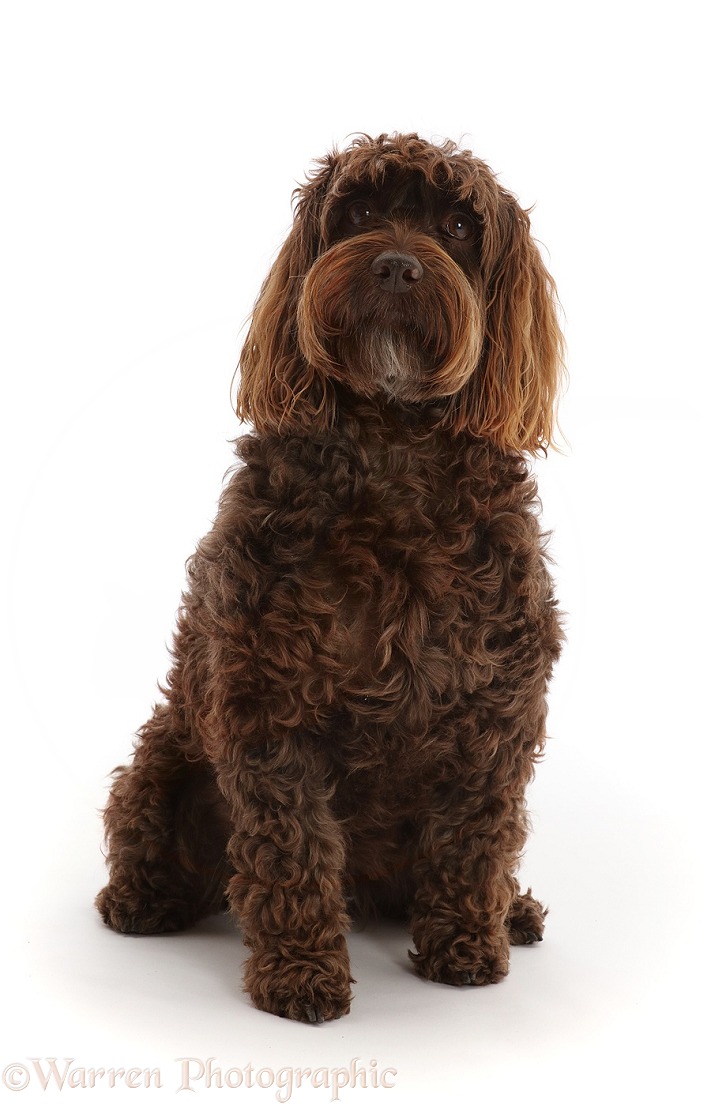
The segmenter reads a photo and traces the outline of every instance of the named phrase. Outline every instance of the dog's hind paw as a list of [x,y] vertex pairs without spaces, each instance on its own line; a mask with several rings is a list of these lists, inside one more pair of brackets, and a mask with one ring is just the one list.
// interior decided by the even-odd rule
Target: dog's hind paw
[[159,902],[151,902],[141,896],[133,889],[123,890],[115,888],[110,882],[96,897],[95,905],[104,923],[115,931],[126,934],[157,934],[181,931],[195,922],[195,909],[188,904],[165,901]]
[[543,940],[543,936],[547,912],[538,900],[533,899],[530,889],[526,893],[517,895],[511,906],[506,924],[511,945],[532,945]]

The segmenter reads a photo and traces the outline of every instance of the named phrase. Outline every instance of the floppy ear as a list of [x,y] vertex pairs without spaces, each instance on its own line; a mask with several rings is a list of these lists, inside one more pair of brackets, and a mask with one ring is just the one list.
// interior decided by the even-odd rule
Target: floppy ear
[[288,432],[300,428],[323,429],[331,422],[333,401],[331,387],[304,359],[299,351],[296,324],[298,302],[303,282],[319,252],[321,241],[320,210],[338,158],[335,152],[317,163],[320,167],[304,186],[297,190],[293,226],[259,294],[240,359],[240,384],[237,395],[237,413],[242,420],[249,419],[260,433]]
[[497,203],[484,216],[481,263],[486,301],[485,336],[482,355],[476,371],[460,395],[455,423],[461,429],[466,426],[475,433],[488,436],[505,450],[544,452],[552,442],[555,425],[557,395],[564,371],[563,362],[564,342],[557,318],[555,285],[544,265],[530,231],[529,216],[509,193],[498,188]]

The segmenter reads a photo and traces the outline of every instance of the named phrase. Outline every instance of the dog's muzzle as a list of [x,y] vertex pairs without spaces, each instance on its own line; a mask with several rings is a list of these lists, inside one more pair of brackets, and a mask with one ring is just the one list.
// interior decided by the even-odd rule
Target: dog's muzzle
[[423,278],[423,267],[415,257],[409,254],[392,251],[384,251],[377,256],[371,265],[371,271],[376,278],[380,290],[396,294],[407,292]]

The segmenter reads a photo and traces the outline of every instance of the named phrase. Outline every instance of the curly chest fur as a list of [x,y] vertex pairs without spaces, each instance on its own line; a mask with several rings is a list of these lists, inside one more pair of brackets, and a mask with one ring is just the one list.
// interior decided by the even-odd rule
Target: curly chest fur
[[[551,590],[533,507],[536,489],[520,459],[504,455],[483,440],[364,420],[361,416],[323,437],[247,438],[239,444],[244,463],[225,492],[216,524],[198,553],[212,578],[218,570],[232,599],[233,635],[244,661],[239,675],[243,686],[248,668],[250,690],[281,716],[323,725],[338,711],[392,725],[416,717],[426,725],[436,711],[449,710],[463,698],[508,680],[521,680],[533,654],[540,659]],[[278,686],[280,703],[274,702],[273,688]]]

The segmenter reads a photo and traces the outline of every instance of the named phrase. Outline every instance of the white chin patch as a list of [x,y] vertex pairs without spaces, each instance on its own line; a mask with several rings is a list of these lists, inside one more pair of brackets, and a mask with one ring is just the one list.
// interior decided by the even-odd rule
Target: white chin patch
[[406,399],[419,380],[421,367],[410,344],[401,335],[385,330],[372,335],[369,345],[368,356],[374,378],[380,391],[392,398]]

